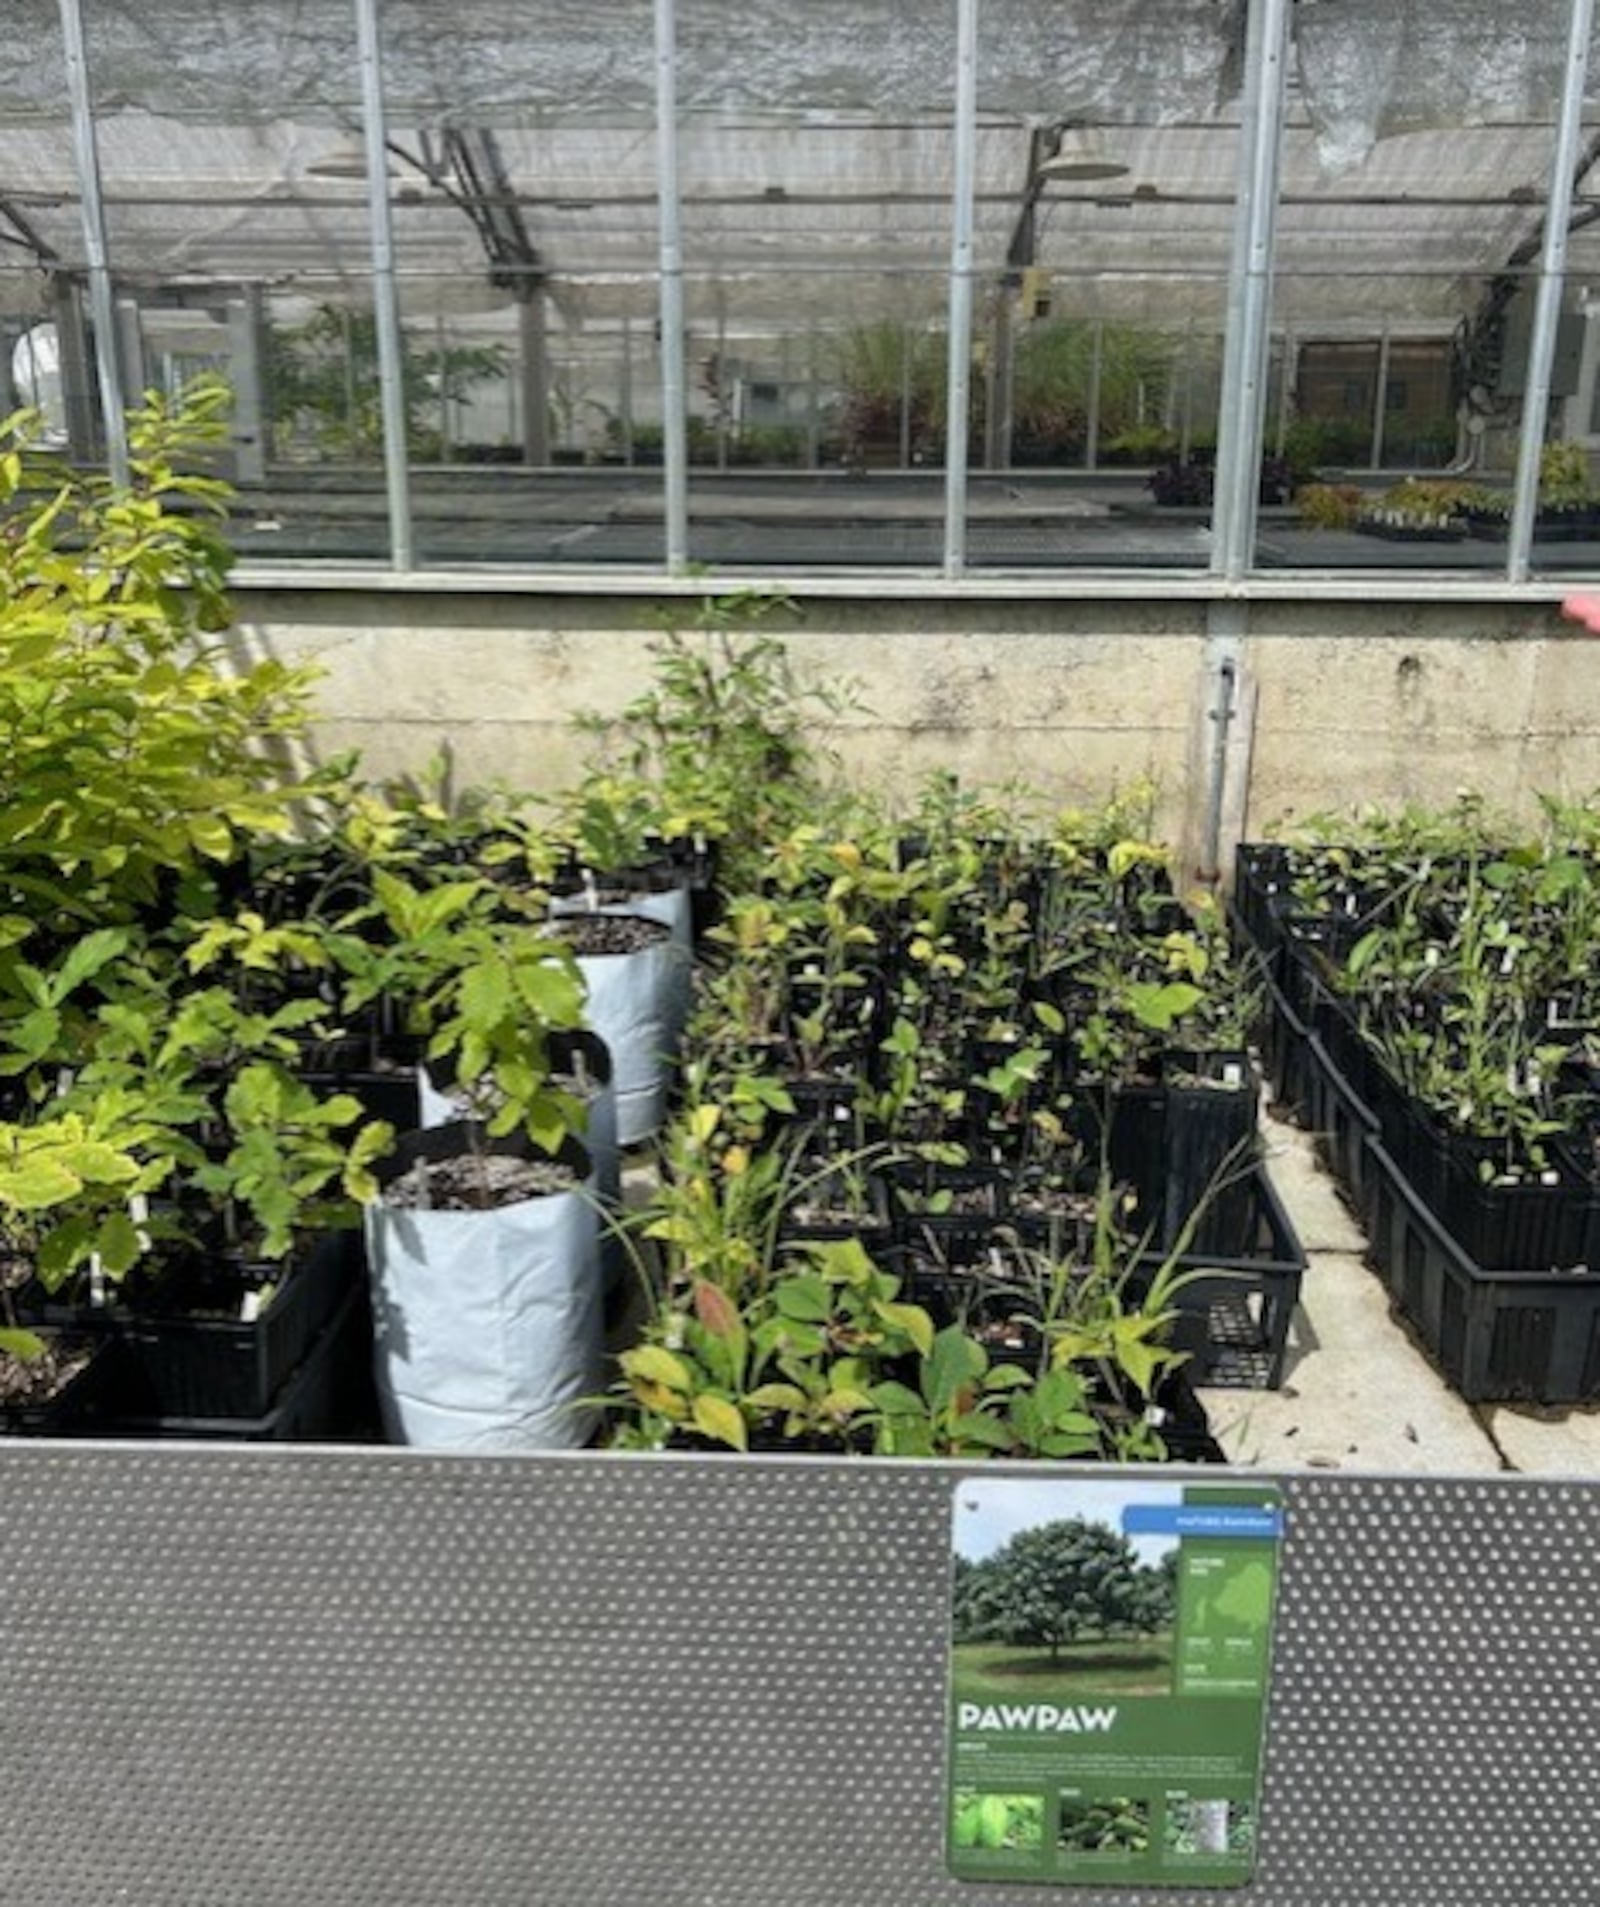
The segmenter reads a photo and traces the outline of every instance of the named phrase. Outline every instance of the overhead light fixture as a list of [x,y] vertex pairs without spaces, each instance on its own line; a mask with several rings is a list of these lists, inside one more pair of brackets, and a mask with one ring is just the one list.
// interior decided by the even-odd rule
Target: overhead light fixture
[[1034,177],[1041,181],[1099,181],[1123,176],[1130,170],[1126,164],[1109,156],[1099,129],[1086,126],[1067,126],[1059,135],[1054,153],[1040,162]]
[[[305,175],[321,178],[348,180],[365,180],[369,176],[365,141],[353,136],[340,141],[322,157],[305,166]],[[385,177],[398,176],[386,157]]]

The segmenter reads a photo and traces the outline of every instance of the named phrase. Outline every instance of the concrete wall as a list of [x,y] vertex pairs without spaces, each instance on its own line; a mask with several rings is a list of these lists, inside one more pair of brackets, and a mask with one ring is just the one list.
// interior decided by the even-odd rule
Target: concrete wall
[[[1161,822],[1172,838],[1197,839],[1205,824],[1219,656],[1236,655],[1245,691],[1233,730],[1225,833],[1259,833],[1275,822],[1323,808],[1406,799],[1446,800],[1463,785],[1527,812],[1539,788],[1574,794],[1600,785],[1600,649],[1551,603],[1383,600],[1260,600],[1222,605],[1176,594],[1138,599],[814,598],[765,626],[783,634],[800,669],[817,679],[852,681],[863,706],[841,718],[833,737],[853,772],[898,789],[933,767],[951,767],[975,783],[1024,778],[1053,803],[1095,798],[1141,775],[1158,778]],[[645,679],[658,606],[645,596],[293,590],[240,592],[240,637],[250,651],[314,658],[324,670],[319,745],[358,748],[373,776],[421,766],[448,744],[458,785],[485,778],[550,789],[582,772],[590,745],[570,727],[574,712],[620,709]]]

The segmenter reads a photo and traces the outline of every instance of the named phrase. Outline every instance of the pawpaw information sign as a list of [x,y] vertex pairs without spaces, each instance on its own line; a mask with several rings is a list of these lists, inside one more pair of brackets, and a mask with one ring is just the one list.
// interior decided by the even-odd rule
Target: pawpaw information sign
[[947,1845],[950,1870],[960,1879],[1110,1886],[1236,1886],[1252,1877],[1259,1827],[1261,1761],[1282,1511],[1279,1493],[1267,1486],[976,1477],[957,1486],[954,1507]]

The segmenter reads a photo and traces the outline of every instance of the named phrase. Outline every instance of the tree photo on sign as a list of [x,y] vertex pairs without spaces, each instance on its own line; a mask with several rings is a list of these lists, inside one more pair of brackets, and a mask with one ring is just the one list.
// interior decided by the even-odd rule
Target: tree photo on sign
[[952,1598],[956,1678],[961,1692],[973,1699],[998,1699],[1034,1688],[1039,1678],[1070,1676],[1074,1685],[1129,1692],[1163,1692],[1171,1687],[1177,1552],[1175,1540],[1154,1560],[1143,1558],[1133,1541],[1106,1523],[1074,1516],[1020,1529],[982,1558],[956,1554]]

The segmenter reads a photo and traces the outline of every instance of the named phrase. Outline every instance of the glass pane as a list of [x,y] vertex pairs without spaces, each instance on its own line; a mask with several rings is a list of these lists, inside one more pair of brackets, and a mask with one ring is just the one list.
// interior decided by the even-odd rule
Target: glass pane
[[[681,131],[691,558],[722,567],[938,566],[943,556],[954,69],[951,8],[919,10],[887,4],[853,28],[859,72],[840,63],[839,17],[796,10],[788,25],[795,65],[762,81],[782,89],[785,115],[735,110],[702,77],[688,77]],[[881,110],[866,110],[858,81],[896,59],[897,47],[916,63],[916,100],[885,97]],[[730,16],[728,0],[687,0],[691,36]]]
[[1553,125],[1519,123],[1403,134],[1378,140],[1353,166],[1325,170],[1313,128],[1296,123],[1288,133],[1273,313],[1274,369],[1263,470],[1293,494],[1293,502],[1264,508],[1258,531],[1257,560],[1266,565],[1503,571],[1530,337],[1543,190],[1553,148]]
[[1022,121],[986,124],[979,132],[979,279],[974,340],[974,413],[967,535],[968,562],[993,567],[1154,565],[1199,570],[1208,565],[1226,281],[1231,241],[1237,122],[1222,115],[1177,126]]
[[[108,110],[97,115],[108,254],[117,298],[118,342],[126,387],[174,394],[199,373],[223,375],[234,392],[228,451],[220,466],[237,490],[229,537],[241,559],[387,560],[390,541],[383,473],[364,164],[349,104],[316,104],[306,92],[305,117],[272,116],[273,100],[255,98],[241,75],[266,53],[261,39],[235,42],[223,60],[215,37],[174,88],[153,87],[149,70],[132,76],[118,18],[86,8],[91,81]],[[326,72],[356,73],[354,14],[335,40],[324,14],[318,63]]]
[[[421,564],[615,562],[659,567],[663,559],[656,146],[649,90],[651,11],[647,0],[610,12],[605,28],[629,77],[608,92],[555,28],[531,13],[518,29],[525,46],[549,46],[538,96],[504,97],[478,117],[462,111],[435,123],[397,115],[390,134],[397,270],[406,344],[406,405],[416,556]],[[461,14],[474,35],[502,10],[467,0]],[[385,56],[402,81],[415,48],[397,37]]]
[[[1567,263],[1551,372],[1551,400],[1530,559],[1532,571],[1581,579],[1600,575],[1600,303],[1595,289],[1600,283],[1600,227],[1592,222],[1595,175],[1588,160],[1577,188],[1581,199],[1569,229]],[[1600,153],[1600,110],[1590,106],[1579,145],[1585,156]],[[1600,43],[1590,53],[1591,89],[1599,71]]]
[[945,322],[946,275],[794,270],[778,274],[750,272],[688,280],[686,306],[689,366],[690,552],[694,560],[722,567],[938,565],[943,552],[945,412],[948,349]]

